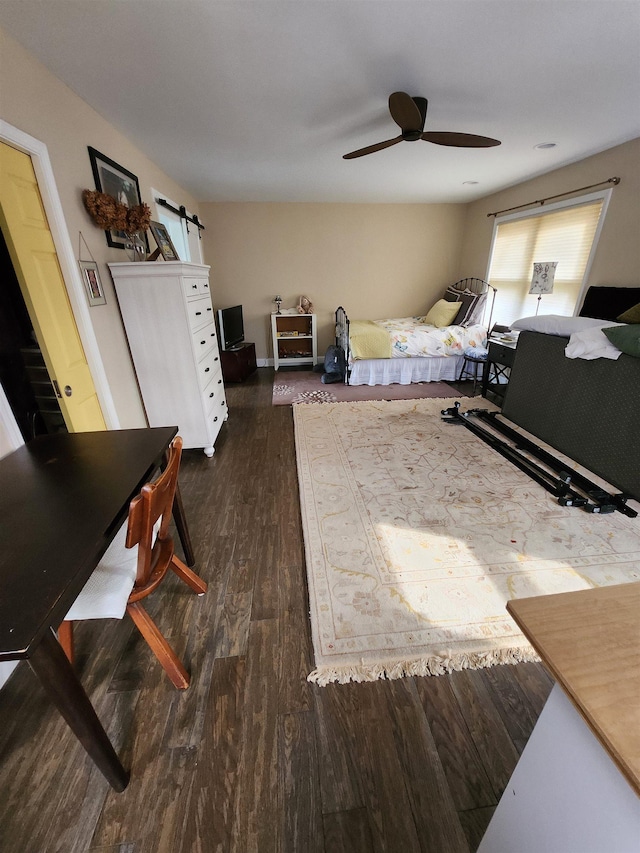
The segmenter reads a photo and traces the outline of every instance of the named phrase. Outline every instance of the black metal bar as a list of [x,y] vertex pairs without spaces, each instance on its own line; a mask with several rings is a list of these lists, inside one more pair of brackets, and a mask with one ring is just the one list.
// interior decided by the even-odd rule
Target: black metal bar
[[[513,441],[517,447],[527,451],[533,455],[546,465],[557,472],[562,472],[567,469],[564,463],[520,433],[496,418],[501,413],[485,410],[475,410],[474,412],[480,419],[491,423],[492,427]],[[578,471],[571,471],[571,477],[572,485],[582,491],[597,505],[603,508],[612,505],[619,511],[631,518],[637,517],[638,512],[627,505],[628,496],[621,494],[612,494],[603,489],[597,484]]]
[[161,198],[157,198],[156,203],[163,207],[164,207],[178,215],[188,222],[192,222],[200,231],[205,230],[205,226],[200,223],[197,215],[190,216],[188,215],[184,206],[177,208],[172,205],[165,199]]
[[452,414],[452,420],[461,422],[472,432],[480,438],[494,450],[505,458],[553,495],[558,498],[568,496],[574,499],[579,498],[569,487],[570,477],[567,473],[564,479],[560,477],[555,478],[548,472],[536,465],[533,461],[521,456],[515,448],[511,448],[498,438],[468,419],[468,413],[461,413],[456,408],[456,414]]
[[621,179],[618,177],[612,177],[604,181],[555,195],[520,205],[487,214],[487,217],[495,217],[502,214],[538,205],[544,205],[546,202],[569,195],[598,187],[607,184],[619,184]]

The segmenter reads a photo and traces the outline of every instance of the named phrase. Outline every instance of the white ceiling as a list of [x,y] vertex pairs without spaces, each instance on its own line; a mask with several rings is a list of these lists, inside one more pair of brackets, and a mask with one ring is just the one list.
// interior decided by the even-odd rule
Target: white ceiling
[[[235,0],[1,0],[0,26],[146,153],[163,170],[202,201],[465,202],[640,136],[640,2],[634,0]],[[342,154],[399,134],[386,108],[389,94],[397,89],[429,99],[426,129],[475,133],[502,139],[502,146],[481,150],[447,148],[424,142],[405,143],[347,162]],[[556,149],[537,150],[535,144],[557,142]],[[100,150],[100,140],[86,140]]]

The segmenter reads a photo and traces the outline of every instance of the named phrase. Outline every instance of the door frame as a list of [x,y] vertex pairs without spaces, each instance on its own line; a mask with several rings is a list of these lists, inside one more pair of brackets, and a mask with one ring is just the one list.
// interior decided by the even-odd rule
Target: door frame
[[[107,429],[120,429],[120,422],[113,399],[90,316],[79,268],[72,245],[46,144],[0,119],[0,140],[27,154],[31,157],[50,231],[53,239],[74,318],[85,354]],[[6,422],[0,407],[0,419]]]

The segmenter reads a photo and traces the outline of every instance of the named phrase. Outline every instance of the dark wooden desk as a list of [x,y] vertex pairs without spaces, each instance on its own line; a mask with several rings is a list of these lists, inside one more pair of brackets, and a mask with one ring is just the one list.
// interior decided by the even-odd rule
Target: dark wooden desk
[[177,427],[40,436],[0,461],[0,660],[27,660],[55,705],[114,789],[122,792],[128,783],[128,773],[124,770],[87,696],[61,648],[54,633],[126,517],[130,501],[160,465]]

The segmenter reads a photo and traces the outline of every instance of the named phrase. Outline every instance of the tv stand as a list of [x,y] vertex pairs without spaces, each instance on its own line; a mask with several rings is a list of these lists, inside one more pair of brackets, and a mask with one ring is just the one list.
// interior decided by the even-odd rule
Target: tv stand
[[222,350],[220,354],[222,366],[222,371],[225,382],[242,382],[257,369],[255,344],[251,342],[245,342],[226,350]]

